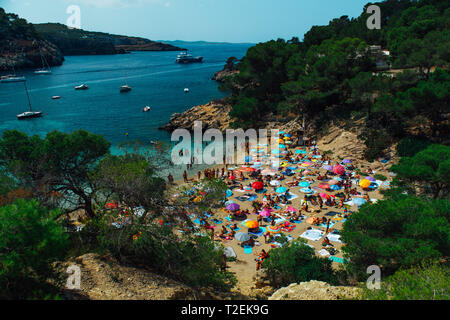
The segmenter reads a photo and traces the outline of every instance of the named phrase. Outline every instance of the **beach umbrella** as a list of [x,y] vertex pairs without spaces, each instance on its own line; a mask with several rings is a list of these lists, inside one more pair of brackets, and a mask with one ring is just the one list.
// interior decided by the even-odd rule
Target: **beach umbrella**
[[230,200],[229,200],[225,202],[225,206],[230,205],[228,204],[236,203],[234,201]]
[[226,192],[226,197],[229,197],[233,195],[232,190],[228,189]]
[[302,187],[309,187],[310,185],[310,183],[306,181],[303,181],[299,183],[299,186]]
[[289,140],[290,141],[285,141],[285,144],[290,144],[288,145],[293,144],[293,142]]
[[324,165],[323,168],[324,169],[328,171],[332,171],[333,169],[334,168],[330,165]]
[[272,154],[279,154],[280,152],[281,151],[277,149],[273,149],[275,150],[272,150]]
[[228,179],[232,180],[236,179],[236,176],[235,175],[231,175]]
[[337,184],[339,182],[335,179],[333,179],[329,181],[328,180],[328,184],[333,185]]
[[368,177],[363,178],[368,180],[374,182],[376,181],[376,179],[370,176],[366,176]]
[[240,209],[240,205],[236,203],[233,203],[228,205],[227,204],[226,209],[232,211],[236,211]]
[[277,142],[282,143],[284,143],[284,140],[282,139],[278,139]]
[[235,235],[235,239],[241,242],[248,241],[250,238],[251,237],[247,234],[249,233],[239,232]]
[[310,166],[311,165],[313,164],[310,162],[305,162],[301,164],[301,166],[306,167]]
[[283,131],[279,131],[279,134],[285,134],[285,132]]
[[324,193],[320,193],[319,195],[323,198],[327,200],[330,200],[331,198],[328,194]]
[[354,200],[353,198],[353,203],[358,206],[358,207],[363,205],[364,204],[368,202],[363,198],[355,198]]
[[336,191],[341,189],[341,187],[337,185],[331,185],[330,188],[331,190]]
[[264,188],[264,183],[259,181],[257,181],[253,183],[252,186],[255,190],[260,190]]
[[321,183],[323,184],[319,184],[318,187],[322,189],[326,189],[325,190],[330,188],[330,185],[325,183]]
[[345,159],[341,162],[347,164],[351,163],[353,162],[349,159]]
[[263,217],[268,217],[270,216],[272,211],[274,210],[272,209],[270,209],[264,208],[260,213],[259,215]]
[[360,186],[364,189],[368,188],[371,184],[371,181],[367,179],[362,179],[364,180],[361,180],[359,184],[360,184]]
[[272,180],[271,182],[270,180],[270,185],[273,186],[279,186],[281,184],[280,181],[276,180]]
[[280,187],[276,189],[276,192],[279,193],[283,193],[287,191],[288,190],[284,187]]
[[267,228],[267,230],[268,232],[276,234],[281,232],[281,228],[279,226],[275,226],[269,225]]
[[251,229],[256,228],[260,227],[259,226],[259,223],[256,221],[254,221],[250,220],[252,221],[247,221],[245,224],[245,226]]
[[335,165],[333,168],[333,172],[336,174],[341,175],[345,173],[345,168],[341,165],[337,164],[339,165]]
[[298,154],[307,154],[307,151],[303,150],[296,150],[295,153]]
[[286,136],[285,134],[285,137],[282,139],[287,140],[291,140],[291,138]]
[[339,177],[334,177],[333,180],[340,181],[344,180],[343,179]]
[[287,209],[287,211],[292,212],[296,212],[297,211],[293,206],[289,206]]
[[281,149],[286,149],[286,145],[283,144],[279,144],[278,148]]
[[291,138],[293,136],[291,134],[287,133],[283,135],[285,135],[285,137],[287,137]]

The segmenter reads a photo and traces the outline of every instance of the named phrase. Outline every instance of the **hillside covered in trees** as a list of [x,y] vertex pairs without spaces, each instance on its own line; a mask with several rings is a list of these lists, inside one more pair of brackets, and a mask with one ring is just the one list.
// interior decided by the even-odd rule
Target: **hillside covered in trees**
[[227,101],[233,106],[230,113],[236,127],[249,127],[263,125],[267,118],[277,118],[287,122],[300,115],[304,115],[310,131],[318,132],[332,122],[342,120],[351,126],[358,120],[364,119],[363,138],[367,146],[366,157],[372,159],[382,155],[385,148],[408,136],[431,140],[438,143],[448,144],[449,85],[450,21],[450,9],[446,0],[389,0],[375,3],[381,10],[381,29],[368,30],[366,23],[369,16],[366,12],[367,4],[359,18],[344,16],[334,19],[326,26],[314,26],[304,35],[303,42],[295,37],[288,41],[280,39],[258,44],[248,50],[247,54],[237,65],[240,73],[229,77],[221,84],[221,88],[233,92]]

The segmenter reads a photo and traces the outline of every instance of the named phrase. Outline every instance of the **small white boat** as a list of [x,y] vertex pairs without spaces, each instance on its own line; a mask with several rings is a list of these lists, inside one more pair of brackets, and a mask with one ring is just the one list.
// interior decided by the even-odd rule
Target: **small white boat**
[[52,99],[57,100],[55,99],[59,99],[62,97],[60,96],[52,96]]
[[37,69],[39,70],[35,70],[34,73],[37,74],[45,75],[53,73],[50,71],[52,70],[46,69]]
[[188,93],[189,91],[188,87],[187,89],[186,87],[184,90],[185,93]]
[[78,86],[73,87],[76,89],[74,90],[85,90],[90,88],[86,85],[84,84],[82,84]]
[[132,91],[131,90],[132,88],[131,87],[127,85],[124,85],[120,87],[120,91],[121,93],[126,92]]
[[146,112],[150,111],[150,107],[148,106],[145,107],[141,110],[144,112]]

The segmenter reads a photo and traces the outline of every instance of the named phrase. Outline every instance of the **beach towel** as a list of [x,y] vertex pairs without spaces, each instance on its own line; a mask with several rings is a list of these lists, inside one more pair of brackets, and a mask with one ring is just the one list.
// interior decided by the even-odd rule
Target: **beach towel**
[[201,225],[205,224],[200,222],[202,221],[200,221],[198,218],[192,221],[195,223]]
[[312,229],[305,231],[300,237],[313,241],[317,241],[318,240],[323,236],[323,232],[319,230],[315,229]]
[[[327,227],[327,223],[323,223],[318,226],[321,227],[326,228]],[[331,228],[336,224],[334,222],[330,222],[329,227],[330,228]]]
[[330,256],[329,259],[329,260],[339,263],[344,263],[344,259],[343,258],[339,258],[334,256]]
[[325,249],[322,249],[318,251],[318,254],[322,256],[326,256],[331,254]]
[[212,219],[211,221],[217,224],[220,224],[224,221],[217,219]]
[[333,233],[327,235],[327,236],[330,241],[342,243],[342,241],[340,239],[340,235],[338,234],[331,234]]
[[257,236],[257,237],[261,236],[266,232],[266,228],[262,227],[260,227],[259,230],[260,231],[256,233],[252,232],[247,232],[251,235]]
[[252,254],[252,247],[243,247],[245,254]]

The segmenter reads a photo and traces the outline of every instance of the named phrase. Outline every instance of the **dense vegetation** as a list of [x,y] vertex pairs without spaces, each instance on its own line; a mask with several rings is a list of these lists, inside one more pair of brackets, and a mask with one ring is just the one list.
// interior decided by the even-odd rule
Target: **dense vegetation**
[[27,22],[25,19],[21,18],[17,15],[12,13],[6,13],[3,8],[0,7],[0,44],[4,41],[11,39],[40,39],[39,35],[32,24]]
[[[122,155],[114,156],[109,153],[110,143],[101,136],[79,130],[69,134],[55,131],[49,133],[44,137],[30,136],[18,131],[10,130],[4,132],[0,140],[0,258],[0,298],[56,298],[61,284],[50,266],[56,260],[91,252],[109,253],[120,262],[147,268],[194,287],[212,287],[218,290],[229,290],[236,281],[233,275],[223,269],[223,251],[206,235],[197,235],[185,210],[200,212],[218,205],[222,200],[227,186],[221,181],[203,181],[203,189],[208,192],[194,205],[186,193],[175,199],[166,194],[166,182],[155,174],[165,166],[164,147],[157,148],[136,144]],[[84,210],[83,226],[81,230],[68,218],[69,214],[80,208]],[[120,203],[120,207],[105,206],[106,203]],[[177,228],[184,231],[182,238],[176,234]]]
[[449,300],[450,296],[449,287],[450,289],[450,271],[448,265],[440,265],[436,263],[432,264],[425,264],[403,270],[399,270],[393,275],[382,281],[380,290],[373,290],[365,289],[361,297],[362,299],[377,300]]
[[[365,117],[363,137],[367,147],[366,158],[373,159],[383,154],[383,150],[392,143],[408,136],[408,129],[429,120],[430,129],[418,134],[427,135],[437,143],[448,143],[448,125],[442,121],[445,114],[449,112],[449,74],[447,70],[450,50],[450,10],[446,1],[438,0],[390,0],[376,3],[381,8],[382,22],[380,30],[369,30],[365,24],[369,16],[365,11],[357,18],[340,17],[331,21],[328,26],[314,26],[305,34],[302,43],[297,37],[287,41],[280,39],[258,44],[250,49],[238,65],[239,74],[229,78],[221,87],[233,91],[229,99],[233,107],[230,114],[235,120],[234,126],[256,126],[268,118],[275,117],[285,121],[303,114],[309,123],[317,128],[326,127],[326,123],[336,119],[357,120]],[[394,76],[386,72],[389,67],[402,69]],[[389,56],[385,54],[373,45],[389,50]],[[433,73],[433,67],[444,68]]]
[[59,212],[54,211],[48,211],[35,201],[26,201],[22,199],[6,206],[0,207],[0,299],[33,299],[56,298],[61,279],[54,269],[51,263],[63,258],[68,247],[68,237],[63,228],[55,219]]
[[264,260],[263,266],[272,286],[279,288],[294,283],[298,283],[313,280],[324,281],[332,284],[336,283],[336,277],[331,265],[330,259],[317,257],[313,248],[309,247],[303,239],[299,239],[285,244],[283,247],[271,250],[268,258]]

